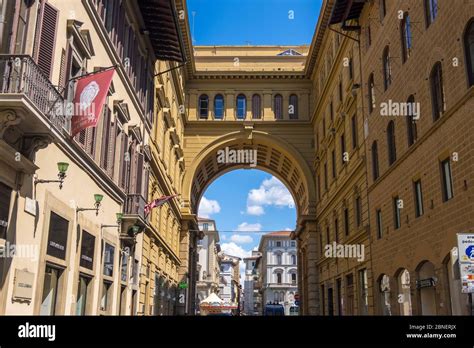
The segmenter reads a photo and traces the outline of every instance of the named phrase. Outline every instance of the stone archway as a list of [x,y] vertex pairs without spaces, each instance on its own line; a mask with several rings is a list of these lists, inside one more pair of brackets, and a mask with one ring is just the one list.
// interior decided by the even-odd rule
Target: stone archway
[[[196,216],[200,199],[209,185],[220,176],[232,170],[243,168],[259,169],[267,172],[278,178],[288,189],[294,200],[297,213],[297,227],[292,236],[298,240],[298,268],[304,267],[305,272],[298,272],[298,283],[302,314],[317,314],[317,305],[318,299],[317,292],[316,247],[314,242],[315,238],[309,238],[309,234],[316,233],[314,220],[316,215],[316,195],[315,182],[310,168],[311,158],[308,153],[303,153],[289,142],[282,137],[273,135],[263,130],[254,130],[252,125],[248,126],[240,127],[213,137],[207,141],[202,139],[199,135],[188,138],[184,149],[187,166],[182,184],[182,204],[183,216]],[[241,163],[218,163],[218,151],[226,148],[237,150],[257,150],[257,159],[254,167]]]

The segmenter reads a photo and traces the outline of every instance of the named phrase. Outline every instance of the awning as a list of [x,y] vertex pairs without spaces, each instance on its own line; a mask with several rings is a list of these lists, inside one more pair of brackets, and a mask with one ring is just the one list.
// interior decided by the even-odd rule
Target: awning
[[185,53],[179,25],[177,13],[174,0],[141,0],[138,2],[145,24],[145,31],[147,31],[157,59],[162,60],[185,62]]
[[335,4],[332,11],[329,24],[335,24],[343,22],[347,20],[354,19],[359,17],[362,10],[366,1],[367,0],[336,0]]

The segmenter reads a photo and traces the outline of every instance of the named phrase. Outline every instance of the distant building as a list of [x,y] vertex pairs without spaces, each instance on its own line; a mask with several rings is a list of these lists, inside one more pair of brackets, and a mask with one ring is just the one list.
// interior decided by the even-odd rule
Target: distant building
[[257,251],[252,251],[252,255],[249,257],[243,259],[245,264],[244,294],[244,303],[243,310],[246,315],[257,315],[261,312],[259,300],[260,296],[259,291],[259,285],[258,287],[259,280],[258,261],[261,257],[261,253]]
[[214,220],[199,218],[198,219],[199,230],[203,232],[204,236],[203,239],[198,241],[198,262],[197,269],[198,273],[197,290],[197,302],[198,304],[212,293],[219,293],[219,288],[220,260],[218,254],[220,251],[219,238],[219,234]]
[[290,239],[290,231],[279,231],[269,233],[262,236],[258,250],[262,253],[262,257],[259,263],[261,274],[263,300],[263,306],[268,303],[276,303],[284,305],[285,309],[285,315],[289,315],[291,307],[295,306],[295,295],[297,292],[297,256],[296,241]]
[[220,279],[219,284],[220,290],[219,295],[221,299],[236,306],[240,307],[240,298],[241,294],[240,287],[240,273],[239,269],[241,258],[233,256],[222,253],[220,253]]

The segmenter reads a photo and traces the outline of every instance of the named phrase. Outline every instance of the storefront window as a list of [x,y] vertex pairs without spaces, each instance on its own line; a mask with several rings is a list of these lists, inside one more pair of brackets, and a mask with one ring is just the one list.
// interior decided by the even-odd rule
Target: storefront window
[[77,295],[76,310],[76,315],[85,315],[87,310],[88,291],[91,278],[80,274],[79,278],[78,291]]
[[92,270],[93,268],[94,255],[95,243],[95,236],[94,236],[89,233],[85,231],[83,231],[82,236],[81,251],[80,266]]
[[42,302],[40,310],[40,315],[55,315],[57,311],[57,295],[59,286],[58,286],[60,278],[62,271],[59,269],[47,265],[46,267],[44,280],[43,291]]
[[105,276],[109,276],[111,277],[113,276],[114,256],[114,246],[111,245],[107,243],[105,244],[104,255],[104,266],[103,273]]
[[60,259],[65,260],[66,254],[67,243],[68,235],[68,221],[55,213],[51,211],[49,233],[48,237],[47,254]]
[[102,285],[101,305],[101,310],[104,311],[108,312],[109,311],[112,298],[112,293],[111,295],[112,289],[112,283],[107,281],[104,281]]

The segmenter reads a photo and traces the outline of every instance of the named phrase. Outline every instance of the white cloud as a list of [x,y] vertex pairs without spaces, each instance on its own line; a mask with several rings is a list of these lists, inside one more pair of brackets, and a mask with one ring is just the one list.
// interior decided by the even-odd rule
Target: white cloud
[[239,224],[237,228],[237,231],[245,231],[254,232],[261,231],[262,226],[260,223],[250,224],[246,222],[242,222],[244,223]]
[[241,235],[235,234],[230,237],[230,239],[231,241],[236,243],[239,244],[246,244],[251,243],[253,242],[253,238],[251,236],[247,235]]
[[198,212],[199,210],[198,216],[204,218],[210,218],[211,213],[212,214],[219,213],[221,209],[219,204],[218,201],[214,200],[209,200],[205,197],[202,197],[199,207]]
[[283,230],[288,231],[292,231],[294,230],[289,227],[287,227]]
[[253,189],[248,193],[247,202],[247,214],[260,216],[264,214],[264,206],[272,206],[294,208],[295,205],[292,197],[290,193],[280,180],[273,176],[269,179],[264,180],[258,189]]

